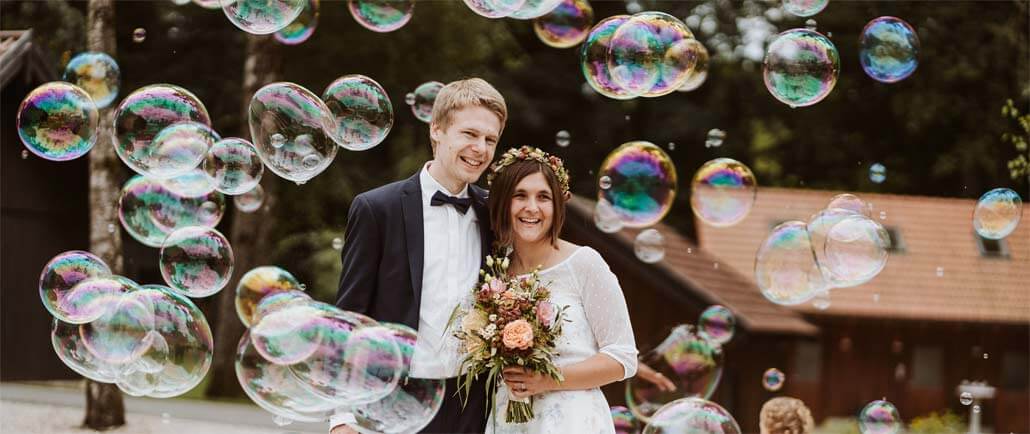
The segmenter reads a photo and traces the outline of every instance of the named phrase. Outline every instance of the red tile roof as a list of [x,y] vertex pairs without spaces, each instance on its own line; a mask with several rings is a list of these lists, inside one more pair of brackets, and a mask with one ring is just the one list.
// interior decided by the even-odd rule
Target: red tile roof
[[[831,291],[831,306],[823,312],[806,303],[792,308],[795,312],[816,315],[996,323],[1030,323],[1030,224],[1028,215],[1006,240],[1009,257],[982,257],[971,221],[976,200],[862,193],[858,195],[871,205],[873,218],[898,232],[903,251],[892,253],[884,270],[871,281],[861,286]],[[747,275],[749,283],[754,281],[753,270],[756,251],[774,225],[785,220],[803,220],[822,209],[837,192],[778,188],[761,188],[749,216],[738,224],[728,228],[715,228],[699,222],[697,230],[700,246]]]

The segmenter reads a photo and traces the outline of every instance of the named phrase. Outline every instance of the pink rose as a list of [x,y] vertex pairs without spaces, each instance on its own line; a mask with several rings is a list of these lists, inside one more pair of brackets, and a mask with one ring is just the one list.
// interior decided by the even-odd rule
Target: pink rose
[[507,285],[502,279],[494,278],[488,283],[490,291],[497,293],[503,292],[507,289]]
[[519,319],[511,322],[506,325],[502,331],[502,342],[507,348],[523,350],[530,348],[533,342],[533,332],[532,325],[523,319]]
[[552,326],[555,315],[555,310],[554,305],[546,301],[540,301],[536,307],[536,313],[537,321],[549,329]]

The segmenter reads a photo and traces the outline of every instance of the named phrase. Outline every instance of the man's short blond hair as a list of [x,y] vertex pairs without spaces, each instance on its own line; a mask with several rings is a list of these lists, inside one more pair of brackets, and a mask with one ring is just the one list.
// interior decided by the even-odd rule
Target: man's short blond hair
[[432,114],[431,123],[445,129],[450,126],[453,112],[472,106],[480,106],[496,114],[499,118],[502,132],[507,119],[507,108],[504,98],[491,84],[480,78],[470,78],[452,82],[443,87],[439,92],[434,103]]
[[762,407],[760,413],[760,426],[762,434],[810,434],[814,429],[814,421],[810,411],[801,400],[789,397],[776,397],[766,402]]

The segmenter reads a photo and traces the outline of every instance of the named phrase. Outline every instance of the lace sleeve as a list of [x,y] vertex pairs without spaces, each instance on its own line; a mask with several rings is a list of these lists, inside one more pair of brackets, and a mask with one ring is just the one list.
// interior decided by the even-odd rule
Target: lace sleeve
[[574,269],[581,284],[581,297],[588,322],[600,351],[618,361],[624,368],[624,380],[636,374],[638,351],[635,344],[634,336],[626,302],[617,278],[599,253],[588,247],[581,247],[589,250],[582,253],[574,265]]

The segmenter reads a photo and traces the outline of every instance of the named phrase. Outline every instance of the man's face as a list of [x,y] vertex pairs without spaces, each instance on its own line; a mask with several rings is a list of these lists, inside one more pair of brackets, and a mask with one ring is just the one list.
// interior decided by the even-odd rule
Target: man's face
[[431,136],[436,143],[434,165],[439,165],[443,176],[448,179],[439,180],[446,184],[450,182],[465,184],[475,183],[487,168],[493,158],[501,131],[501,121],[495,113],[481,106],[468,106],[452,113],[450,125],[445,128],[441,125],[435,124],[431,125]]

